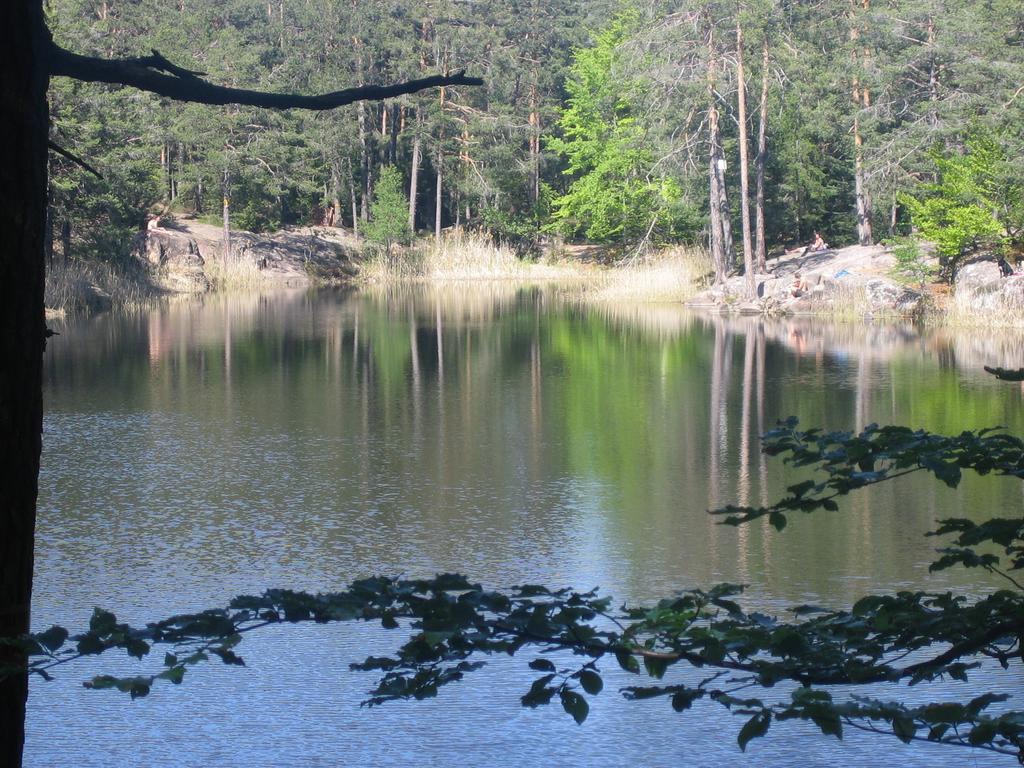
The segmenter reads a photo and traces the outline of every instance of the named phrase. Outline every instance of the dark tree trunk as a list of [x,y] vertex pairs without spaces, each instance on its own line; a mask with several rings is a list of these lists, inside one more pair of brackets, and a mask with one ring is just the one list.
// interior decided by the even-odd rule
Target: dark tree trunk
[[[46,219],[48,113],[46,99],[48,81],[43,47],[48,35],[44,27],[42,5],[38,0],[10,0],[0,5],[0,88],[4,141],[0,143],[0,357],[0,453],[5,457],[0,463],[0,637],[20,636],[29,630],[37,495],[42,423],[42,357],[45,328],[43,308],[45,227]],[[0,681],[0,765],[16,768],[22,764],[27,674],[13,674]],[[0,666],[24,664],[21,654],[0,645]]]
[[72,225],[70,219],[64,218],[61,223],[61,228],[60,233],[62,253],[63,262],[65,265],[69,263],[72,253],[71,239]]

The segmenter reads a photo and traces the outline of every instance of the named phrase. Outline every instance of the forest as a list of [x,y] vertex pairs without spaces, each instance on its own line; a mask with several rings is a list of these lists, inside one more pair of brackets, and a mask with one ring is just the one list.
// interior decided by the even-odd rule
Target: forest
[[113,57],[145,55],[153,49],[214,82],[266,90],[310,93],[463,69],[484,79],[484,87],[454,87],[321,113],[182,104],[157,96],[59,78],[51,83],[51,140],[103,172],[99,180],[62,155],[51,154],[50,253],[116,260],[152,210],[187,212],[218,222],[229,212],[233,228],[259,231],[312,222],[364,230],[383,168],[396,168],[409,203],[408,220],[413,231],[467,226],[509,242],[536,244],[540,235],[641,246],[683,242],[710,245],[718,275],[742,263],[761,268],[768,247],[809,242],[817,231],[833,244],[868,243],[916,232],[940,244],[940,255],[952,260],[979,248],[1011,254],[1024,233],[1024,187],[1015,170],[1024,149],[1024,12],[1014,0],[947,2],[940,0],[854,0],[649,3],[569,2],[332,2],[179,0],[175,3],[56,0],[47,7],[56,42],[77,52]]

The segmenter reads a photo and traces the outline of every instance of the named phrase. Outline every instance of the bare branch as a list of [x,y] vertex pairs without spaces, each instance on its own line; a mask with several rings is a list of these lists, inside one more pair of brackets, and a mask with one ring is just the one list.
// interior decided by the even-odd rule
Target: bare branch
[[436,75],[386,86],[369,85],[316,95],[273,93],[215,85],[200,78],[199,73],[177,67],[156,51],[150,56],[121,59],[105,59],[75,54],[51,43],[49,59],[51,75],[71,77],[80,80],[130,86],[181,101],[218,105],[237,104],[276,109],[291,109],[328,110],[363,100],[382,100],[439,86],[482,85],[483,79],[467,76],[461,71],[446,75]]
[[104,178],[102,174],[81,158],[60,146],[51,140],[47,140],[48,148],[59,154],[98,178],[102,180]]

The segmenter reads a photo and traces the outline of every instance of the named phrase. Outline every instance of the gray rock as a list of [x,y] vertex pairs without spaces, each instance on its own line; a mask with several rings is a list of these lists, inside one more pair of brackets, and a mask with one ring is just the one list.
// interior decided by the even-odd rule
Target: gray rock
[[997,264],[991,260],[964,265],[957,273],[954,284],[954,302],[975,314],[976,312],[997,314],[1009,312],[1019,312],[1024,306],[1024,276],[1018,275],[1003,278]]
[[204,270],[205,261],[196,240],[185,233],[163,229],[140,232],[136,237],[133,251],[154,270],[155,283],[166,290],[180,292],[201,292],[209,289],[210,284]]
[[922,294],[883,278],[871,278],[864,283],[864,290],[871,312],[896,312],[900,314],[912,314],[919,309],[924,298]]

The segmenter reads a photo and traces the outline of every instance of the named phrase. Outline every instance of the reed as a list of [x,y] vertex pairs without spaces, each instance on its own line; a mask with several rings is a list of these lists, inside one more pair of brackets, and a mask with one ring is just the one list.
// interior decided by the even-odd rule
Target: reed
[[237,292],[257,291],[266,288],[275,282],[267,276],[252,259],[245,259],[234,257],[226,259],[219,255],[212,258],[208,257],[203,266],[203,270],[212,290],[218,291]]
[[706,286],[712,271],[710,256],[705,249],[689,246],[675,246],[646,257],[602,270],[592,283],[584,288],[582,296],[585,300],[605,302],[627,301],[632,302],[683,302]]
[[411,247],[393,247],[388,253],[383,249],[374,249],[368,252],[358,267],[360,281],[382,283],[412,281],[515,280],[526,281],[566,279],[576,276],[579,270],[565,262],[541,263],[521,259],[512,248],[495,243],[483,234],[454,230],[444,234],[439,243],[433,240],[423,241]]
[[142,305],[159,293],[141,267],[135,268],[97,261],[86,261],[75,259],[67,262],[61,261],[51,264],[46,271],[44,301],[47,308],[59,313],[74,312],[92,312],[115,307],[130,307]]

